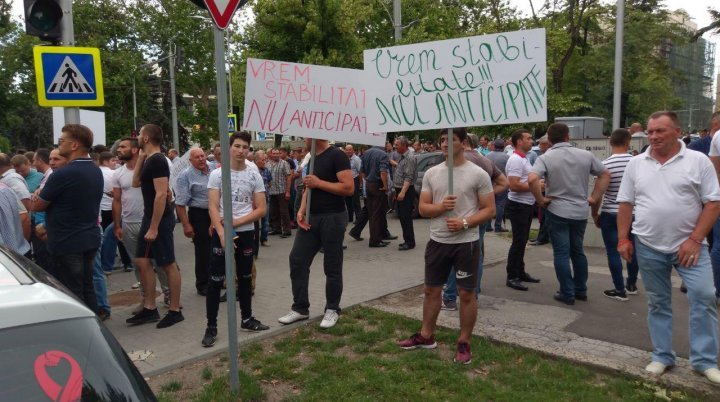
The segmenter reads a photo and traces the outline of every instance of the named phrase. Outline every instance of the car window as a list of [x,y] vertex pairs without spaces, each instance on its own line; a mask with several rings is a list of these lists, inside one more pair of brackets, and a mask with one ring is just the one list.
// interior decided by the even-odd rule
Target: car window
[[424,172],[430,168],[444,161],[442,154],[438,154],[427,157],[423,158],[418,161],[418,172]]
[[156,401],[155,397],[145,381],[111,333],[94,318],[83,318],[49,322],[0,330],[0,372],[0,388],[3,400],[14,401],[45,401],[49,400],[86,401]]

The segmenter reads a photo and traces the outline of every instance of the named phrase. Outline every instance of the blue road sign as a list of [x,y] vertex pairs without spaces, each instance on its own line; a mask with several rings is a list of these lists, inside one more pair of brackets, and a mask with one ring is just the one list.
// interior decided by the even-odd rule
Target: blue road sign
[[38,98],[40,106],[103,106],[104,100],[99,52],[98,48],[56,47],[38,46],[34,48],[36,79],[38,91]]

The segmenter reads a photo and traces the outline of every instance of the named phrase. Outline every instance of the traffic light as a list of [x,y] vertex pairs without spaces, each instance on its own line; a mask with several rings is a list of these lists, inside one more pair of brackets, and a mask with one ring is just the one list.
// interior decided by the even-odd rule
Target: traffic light
[[26,33],[32,36],[36,36],[46,41],[57,42],[61,40],[62,36],[62,26],[61,21],[63,17],[63,11],[60,3],[63,0],[24,0],[25,20]]
[[202,9],[207,9],[206,5],[204,2],[204,0],[189,0],[193,3],[198,7]]

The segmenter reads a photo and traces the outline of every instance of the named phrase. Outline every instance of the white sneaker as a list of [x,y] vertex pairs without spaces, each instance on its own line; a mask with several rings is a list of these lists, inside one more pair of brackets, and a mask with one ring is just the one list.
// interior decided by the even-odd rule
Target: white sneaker
[[141,282],[138,282],[134,283],[131,287],[132,289],[136,289],[140,288],[141,284]]
[[710,368],[706,370],[701,373],[711,382],[716,384],[720,384],[720,370],[717,368]]
[[652,361],[651,363],[646,366],[645,370],[651,374],[660,375],[664,373],[668,367],[668,366],[660,362],[656,361]]
[[327,309],[323,318],[323,319],[320,324],[320,327],[324,329],[330,328],[336,325],[337,322],[339,318],[339,314],[334,310],[330,309]]
[[279,323],[287,325],[298,321],[305,320],[309,318],[309,315],[307,315],[301,314],[295,311],[290,311],[289,313],[279,318],[278,321]]

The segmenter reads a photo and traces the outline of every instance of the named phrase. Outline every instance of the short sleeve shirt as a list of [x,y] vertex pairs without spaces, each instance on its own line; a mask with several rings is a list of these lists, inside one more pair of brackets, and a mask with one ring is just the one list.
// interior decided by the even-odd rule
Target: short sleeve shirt
[[481,155],[481,154],[474,150],[466,150],[464,153],[465,158],[469,161],[475,164],[483,169],[490,176],[491,182],[495,182],[495,181],[502,173],[496,164],[485,156]]
[[0,184],[0,244],[22,255],[30,251],[30,246],[23,236],[23,232],[20,217],[19,203],[15,194],[10,188],[4,185]]
[[[338,148],[331,146],[323,152],[316,156],[313,174],[316,175],[319,179],[333,183],[339,182],[337,175],[340,171],[350,170],[350,162],[346,154]],[[312,214],[324,213],[343,212],[346,210],[344,197],[330,193],[320,189],[315,189],[312,193],[310,208]]]
[[713,136],[710,144],[710,148],[708,154],[708,156],[713,157],[720,157],[720,130],[718,130]]
[[0,178],[0,182],[4,183],[14,191],[19,200],[28,199],[30,198],[30,193],[26,182],[24,178],[20,175],[13,170],[15,169],[11,169],[6,172]]
[[269,161],[266,166],[270,171],[272,179],[270,187],[268,190],[269,195],[275,195],[282,194],[286,192],[287,177],[291,172],[290,165],[285,161],[279,158],[278,162]]
[[603,199],[602,211],[607,213],[618,214],[618,203],[616,199],[624,174],[627,165],[633,157],[629,154],[625,153],[626,154],[615,154],[606,159],[602,162],[610,173],[610,181],[607,189],[605,192]]
[[[247,167],[242,170],[230,170],[232,203],[232,214],[233,218],[238,218],[252,213],[253,194],[266,191],[262,178],[257,170]],[[218,190],[220,193],[220,204],[219,206],[220,216],[223,217],[222,186],[222,168],[213,170],[210,174],[208,182],[208,189]],[[241,232],[254,230],[254,223],[249,223],[234,228],[236,231]]]
[[[454,193],[457,197],[455,210],[430,219],[430,236],[432,240],[445,244],[454,244],[470,242],[479,240],[479,230],[466,230],[458,232],[450,232],[447,228],[445,219],[449,217],[469,217],[479,210],[478,197],[492,193],[493,190],[489,175],[481,168],[471,162],[467,161],[463,165],[455,167],[453,171]],[[448,194],[448,169],[445,162],[428,169],[423,177],[422,192],[431,192],[433,203],[440,203]]]
[[[154,179],[163,177],[168,178],[168,185],[170,176],[170,167],[168,163],[168,159],[162,154],[158,152],[152,155],[145,160],[142,169],[140,177],[141,185],[140,187],[143,195],[144,211],[144,216],[151,220],[154,208],[154,201],[156,194],[154,183]],[[163,216],[173,213],[167,202]]]
[[589,205],[587,201],[589,193],[588,187],[590,176],[598,176],[604,172],[605,168],[600,160],[591,153],[574,147],[569,142],[563,142],[554,145],[544,154],[538,158],[531,171],[541,177],[545,177],[546,196],[553,199],[547,209],[553,214],[567,219],[578,220],[584,220],[588,218],[589,212]]
[[115,170],[112,183],[113,187],[121,190],[122,219],[123,223],[139,223],[143,221],[144,211],[143,197],[141,189],[132,185],[134,171],[127,168],[128,167],[124,165]]
[[[508,178],[513,177],[518,177],[521,184],[522,183],[527,183],[529,173],[532,167],[530,161],[525,157],[521,156],[514,152],[509,158],[506,164],[506,174]],[[533,194],[529,191],[525,192],[518,192],[510,190],[508,194],[508,199],[512,200],[512,201],[528,205],[534,205],[535,201]]]
[[176,198],[176,204],[182,206],[187,206],[197,208],[208,209],[208,198],[207,194],[208,188],[209,174],[199,170],[192,166],[189,166],[178,175],[175,188]]
[[104,183],[101,171],[90,158],[80,158],[72,161],[61,169],[56,170],[49,178],[40,194],[40,198],[49,203],[46,213],[46,225],[48,232],[48,249],[51,254],[60,255],[83,252],[98,248],[100,244],[100,232],[98,222],[98,216]]
[[634,205],[635,217],[631,232],[646,246],[663,253],[676,253],[683,242],[689,237],[696,226],[704,204],[711,201],[720,201],[720,188],[715,170],[711,162],[704,154],[687,149],[682,143],[680,152],[662,165],[653,158],[649,150],[631,159],[627,165],[617,198],[617,202],[626,202]]
[[28,189],[30,193],[34,193],[37,189],[43,179],[44,175],[36,170],[32,168],[29,173],[25,178]]

